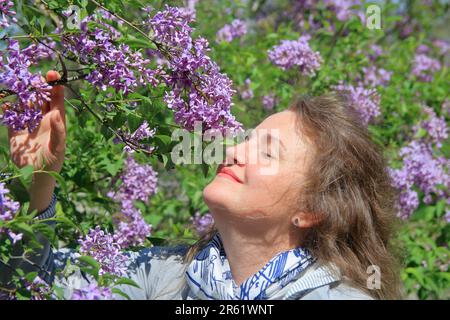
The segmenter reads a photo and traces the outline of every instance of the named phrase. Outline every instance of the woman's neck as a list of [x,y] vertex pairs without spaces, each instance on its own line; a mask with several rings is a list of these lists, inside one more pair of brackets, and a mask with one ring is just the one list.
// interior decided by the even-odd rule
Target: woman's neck
[[216,223],[223,243],[233,278],[236,284],[239,285],[263,268],[271,259],[279,253],[299,246],[299,230],[293,230],[274,235],[267,232],[247,234],[242,232],[242,228],[234,228],[228,224],[225,228],[222,228]]

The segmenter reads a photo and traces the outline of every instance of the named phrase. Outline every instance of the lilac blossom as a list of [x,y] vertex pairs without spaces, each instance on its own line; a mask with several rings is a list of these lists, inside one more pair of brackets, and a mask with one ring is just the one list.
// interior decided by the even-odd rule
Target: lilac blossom
[[319,52],[314,52],[310,47],[308,41],[311,37],[307,35],[301,37],[297,40],[282,40],[280,44],[268,51],[268,54],[270,61],[284,70],[290,69],[297,66],[299,70],[302,74],[309,76],[314,76],[316,71],[320,68],[320,66],[323,61]]
[[8,107],[0,117],[0,121],[5,125],[16,131],[27,129],[31,132],[38,126],[42,118],[41,108],[45,102],[50,100],[50,87],[40,73],[31,73],[28,68],[36,63],[38,57],[43,57],[42,49],[38,46],[32,45],[25,49],[21,50],[18,41],[10,40],[4,54],[0,60],[0,85],[13,92],[17,95],[17,101]]
[[[6,188],[4,183],[0,182],[0,221],[5,222],[11,221],[19,210],[20,206],[19,202],[14,201],[8,196],[9,190]],[[13,244],[22,239],[22,233],[17,234],[6,228],[0,227],[0,237],[4,232],[12,239]]]
[[[133,91],[139,86],[145,86],[147,85],[156,86],[159,82],[160,69],[150,69],[151,60],[144,58],[141,52],[132,50],[128,45],[122,44],[117,45],[115,42],[122,35],[115,28],[104,22],[98,17],[102,16],[98,13],[82,19],[81,26],[81,32],[77,33],[71,33],[64,35],[62,43],[64,50],[67,55],[74,55],[80,59],[81,64],[92,66],[91,70],[85,78],[89,82],[103,90],[112,87],[117,91],[126,94]],[[91,20],[101,24],[105,28],[95,27],[91,31],[87,26]]]
[[246,23],[238,19],[234,19],[231,24],[226,24],[217,32],[216,37],[216,41],[219,42],[223,41],[227,42],[231,42],[233,39],[241,37],[247,33],[247,27]]
[[359,10],[352,9],[353,6],[361,6],[361,1],[357,0],[324,0],[324,4],[332,9],[336,14],[336,18],[340,21],[345,21],[349,20],[352,16],[357,15],[364,24],[365,21],[365,16],[363,11]]
[[251,81],[248,77],[245,81],[245,86],[243,90],[242,90],[240,94],[241,94],[241,98],[244,100],[248,100],[253,98],[254,96],[253,90],[251,88]]
[[118,190],[109,192],[108,196],[117,202],[121,204],[121,209],[120,214],[115,215],[113,220],[115,227],[115,234],[121,241],[123,247],[142,244],[151,232],[151,225],[148,225],[142,217],[140,210],[134,207],[133,202],[139,200],[144,202],[148,202],[149,197],[157,192],[157,172],[149,165],[141,165],[135,161],[131,155],[126,159],[123,172],[120,178],[122,182]]
[[429,53],[430,49],[427,45],[421,44],[416,48],[416,53],[419,54],[425,54]]
[[414,131],[416,131],[420,128],[424,129],[427,133],[431,143],[435,144],[438,148],[442,148],[442,142],[448,138],[448,129],[446,121],[444,116],[438,117],[433,109],[429,107],[425,106],[423,110],[428,116],[427,120],[422,121],[419,126],[414,126]]
[[414,59],[412,73],[421,81],[425,82],[429,82],[433,80],[434,73],[441,69],[441,65],[439,61],[428,56],[424,54],[416,54]]
[[125,168],[120,178],[122,182],[117,192],[112,191],[108,193],[108,196],[119,202],[125,200],[139,200],[145,202],[147,202],[150,196],[157,192],[157,172],[149,165],[141,165],[134,160],[132,156],[128,156],[125,162]]
[[206,54],[210,51],[207,39],[199,38],[193,40],[191,36],[193,29],[189,25],[194,19],[183,10],[166,6],[164,11],[156,13],[149,21],[149,28],[153,33],[155,39],[164,44],[170,56],[168,68],[170,73],[165,79],[171,90],[167,92],[164,99],[168,106],[174,113],[175,122],[189,130],[193,130],[195,121],[202,121],[205,130],[216,129],[225,132],[226,130],[235,131],[242,129],[242,125],[236,121],[231,113],[232,95],[236,92],[232,88],[232,82],[226,75],[221,73],[219,68]]
[[111,300],[112,298],[112,292],[111,288],[103,287],[99,287],[97,283],[93,282],[87,286],[80,289],[77,289],[73,291],[72,295],[71,300]]
[[209,213],[202,215],[197,211],[194,216],[190,218],[190,222],[191,222],[194,229],[200,237],[204,236],[209,229],[210,229],[214,222],[214,220],[211,214]]
[[383,54],[383,50],[381,46],[373,44],[372,44],[370,48],[369,58],[372,62],[376,60],[377,58]]
[[434,46],[438,48],[439,50],[440,55],[446,55],[450,50],[450,45],[448,41],[441,39],[437,39],[432,42]]
[[342,83],[335,87],[336,90],[346,93],[350,99],[353,107],[359,114],[364,125],[368,125],[373,119],[381,114],[380,107],[380,97],[376,90],[377,89],[367,89],[359,82],[355,87],[354,85],[344,84]]
[[372,65],[368,67],[364,67],[362,70],[364,75],[364,82],[363,80],[364,85],[371,87],[382,86],[387,86],[393,73],[382,68],[377,68],[376,66]]
[[136,246],[142,244],[145,239],[151,234],[152,230],[152,226],[146,223],[142,216],[141,211],[133,207],[128,207],[122,206],[120,214],[113,216],[113,222],[115,226],[115,230],[114,235],[119,239],[121,239],[122,247]]
[[95,259],[100,265],[99,275],[102,275],[106,273],[122,276],[126,273],[126,265],[127,257],[121,253],[122,246],[121,241],[112,235],[101,230],[100,226],[96,226],[95,229],[90,229],[89,232],[84,239],[79,239],[78,241],[81,246],[80,249],[80,253],[84,255],[88,255]]
[[275,97],[276,96],[272,93],[271,93],[267,95],[264,95],[262,101],[264,109],[268,111],[272,110],[274,107],[276,102]]
[[37,275],[34,279],[26,288],[31,294],[32,295],[31,300],[46,300],[51,294],[52,293],[51,288],[45,281],[38,276]]
[[13,1],[5,0],[0,0],[0,26],[1,28],[5,28],[10,26],[10,21],[14,22],[15,24],[18,20],[14,17],[17,13],[11,9],[15,6],[14,5]]
[[[145,119],[144,122],[137,128],[135,132],[131,134],[123,132],[119,129],[118,131],[122,136],[124,140],[125,140],[137,148],[143,149],[150,153],[154,150],[154,147],[146,145],[141,143],[142,140],[153,137],[157,131],[154,129],[150,129],[148,122]],[[134,153],[134,149],[127,145],[126,145],[123,150],[128,153]],[[113,140],[114,143],[118,143],[122,141],[120,138],[116,137]]]
[[[402,168],[389,170],[395,187],[401,192],[399,201],[397,205],[400,217],[405,218],[409,217],[414,210],[418,207],[419,203],[417,192],[413,189],[416,188],[422,192],[424,196],[423,201],[427,204],[431,204],[433,200],[433,195],[436,200],[444,198],[450,205],[450,195],[448,191],[450,187],[450,177],[449,173],[450,165],[450,161],[444,157],[436,157],[433,153],[432,143],[428,143],[423,140],[414,140],[400,150],[399,154],[403,162]],[[444,189],[438,187],[444,185]]]

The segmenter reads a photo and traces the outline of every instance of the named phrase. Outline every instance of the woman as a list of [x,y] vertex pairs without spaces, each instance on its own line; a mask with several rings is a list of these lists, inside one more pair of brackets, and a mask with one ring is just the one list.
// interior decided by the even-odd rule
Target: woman
[[[357,115],[342,99],[333,96],[299,99],[289,109],[272,115],[259,124],[254,133],[278,129],[278,137],[270,137],[269,142],[280,147],[277,154],[264,153],[265,163],[276,164],[276,173],[262,174],[262,162],[249,161],[250,152],[263,153],[255,134],[238,145],[227,148],[226,162],[221,165],[215,178],[204,190],[203,197],[216,223],[207,236],[191,247],[152,247],[136,253],[129,252],[128,276],[140,285],[140,289],[124,285],[120,289],[134,299],[393,299],[401,297],[398,265],[391,248],[390,242],[395,222],[394,201],[396,195],[391,185],[382,153],[372,141]],[[40,168],[45,160],[47,170],[60,171],[63,163],[65,144],[65,122],[63,88],[58,85],[52,89],[51,102],[46,106],[44,118],[38,130],[33,133],[10,133],[11,157],[19,167],[30,163]],[[50,274],[46,281],[55,281],[66,289],[66,297],[70,297],[72,290],[88,284],[88,279],[78,271],[66,280],[52,278],[55,266],[63,266],[69,254],[69,250],[51,251],[47,242],[43,239],[44,248],[34,261]],[[35,176],[30,192],[30,207],[41,212],[37,219],[53,216],[55,179],[43,173]],[[47,81],[54,81],[60,77],[55,71],[47,73]]]

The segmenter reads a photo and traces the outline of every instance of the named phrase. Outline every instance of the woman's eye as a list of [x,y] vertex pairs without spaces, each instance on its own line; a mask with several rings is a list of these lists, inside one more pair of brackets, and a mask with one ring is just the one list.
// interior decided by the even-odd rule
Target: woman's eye
[[267,153],[264,153],[265,156],[269,158],[272,158],[271,154]]

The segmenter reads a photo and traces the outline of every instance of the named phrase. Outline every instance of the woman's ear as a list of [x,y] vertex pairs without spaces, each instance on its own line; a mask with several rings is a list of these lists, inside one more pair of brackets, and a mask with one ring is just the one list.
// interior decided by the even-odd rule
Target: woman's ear
[[291,221],[293,225],[299,228],[310,228],[320,223],[324,218],[323,214],[319,214],[304,212],[298,212],[291,217]]

